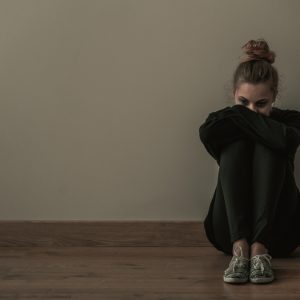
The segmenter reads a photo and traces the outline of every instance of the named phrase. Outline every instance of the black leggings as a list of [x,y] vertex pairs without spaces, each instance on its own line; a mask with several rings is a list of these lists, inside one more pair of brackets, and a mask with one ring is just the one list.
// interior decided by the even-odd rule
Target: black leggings
[[262,242],[266,247],[271,256],[287,256],[299,245],[299,212],[299,204],[298,191],[294,176],[288,167],[288,159],[276,153],[262,144],[245,139],[240,139],[226,146],[221,153],[217,186],[204,223],[207,237],[216,248],[227,254],[232,254],[232,246],[235,241],[245,237],[250,245],[255,242]]

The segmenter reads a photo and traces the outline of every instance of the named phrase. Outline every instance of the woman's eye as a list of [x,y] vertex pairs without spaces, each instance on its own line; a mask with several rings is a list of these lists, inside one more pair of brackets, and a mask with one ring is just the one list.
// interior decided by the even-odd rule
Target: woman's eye
[[[266,104],[266,102],[262,102],[255,104],[259,107],[265,106]],[[247,101],[243,100],[240,100],[240,101],[243,105],[247,105]]]

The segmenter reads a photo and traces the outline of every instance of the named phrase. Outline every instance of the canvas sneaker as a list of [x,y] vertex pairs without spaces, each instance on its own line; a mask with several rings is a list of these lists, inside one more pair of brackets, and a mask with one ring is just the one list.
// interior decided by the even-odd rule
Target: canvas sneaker
[[[224,271],[223,278],[224,282],[231,283],[243,283],[248,281],[249,279],[249,259],[243,256],[242,247],[238,246],[234,248],[234,254],[229,264],[228,268]],[[237,249],[239,249],[239,254],[238,256]]]
[[252,283],[267,283],[271,282],[275,279],[274,272],[272,269],[271,262],[272,256],[267,253],[265,254],[257,255],[253,256],[250,260],[250,273],[249,278]]

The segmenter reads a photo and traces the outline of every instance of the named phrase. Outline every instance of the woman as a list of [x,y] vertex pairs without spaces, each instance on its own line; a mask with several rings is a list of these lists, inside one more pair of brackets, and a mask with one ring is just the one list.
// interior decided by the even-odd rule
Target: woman
[[208,213],[204,221],[205,232],[210,242],[219,250],[229,255],[233,255],[228,267],[223,273],[223,281],[231,283],[251,282],[256,283],[265,283],[273,281],[275,277],[271,262],[272,256],[284,257],[290,255],[300,244],[300,194],[294,178],[294,162],[295,154],[300,143],[300,112],[292,109],[280,109],[273,106],[278,92],[278,72],[272,65],[275,59],[275,53],[269,49],[267,42],[263,39],[248,41],[242,48],[246,54],[241,60],[234,73],[233,80],[233,90],[234,104],[209,114],[205,121],[199,128],[200,139],[208,152],[217,162],[219,166],[218,180]]

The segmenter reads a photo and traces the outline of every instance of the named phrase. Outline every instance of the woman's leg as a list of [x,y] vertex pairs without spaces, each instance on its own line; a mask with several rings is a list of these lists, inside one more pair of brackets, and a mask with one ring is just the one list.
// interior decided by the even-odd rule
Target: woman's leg
[[241,139],[229,145],[222,151],[217,186],[206,218],[204,222],[207,236],[216,248],[228,254],[232,253],[233,242],[246,237],[249,245],[260,243],[266,246],[270,254],[276,256],[286,255],[299,246],[300,222],[300,198],[294,176],[285,157],[280,156],[261,144],[257,143],[252,143],[247,140]]
[[230,241],[232,244],[239,239],[245,239],[249,241],[251,237],[251,221],[250,217],[252,198],[252,161],[254,144],[249,140],[238,140],[225,148],[222,152],[220,162],[220,177],[228,220],[230,235]]
[[[247,246],[251,236],[251,219],[250,210],[252,199],[252,160],[254,144],[250,140],[244,139],[240,139],[226,146],[222,151],[220,158],[220,164],[217,187],[214,196],[214,200],[210,207],[208,216],[205,221],[208,236],[218,249],[223,251],[228,254],[232,252],[233,245],[237,242],[243,244],[246,239]],[[246,254],[248,249],[244,247]]]
[[230,235],[228,221],[223,193],[220,180],[220,171],[218,174],[218,180],[217,184],[212,200],[210,204],[208,213],[204,221],[204,225],[207,237],[212,244],[219,250],[229,255],[232,253],[232,245],[230,241]]
[[268,249],[270,253],[288,252],[293,246],[290,231],[293,219],[295,215],[298,201],[297,187],[292,173],[288,168],[288,159],[277,154],[267,147],[257,142],[254,147],[253,158],[253,217],[252,222],[253,230],[253,235],[250,243],[254,248],[253,255],[257,254],[264,249],[259,245],[263,245]]

